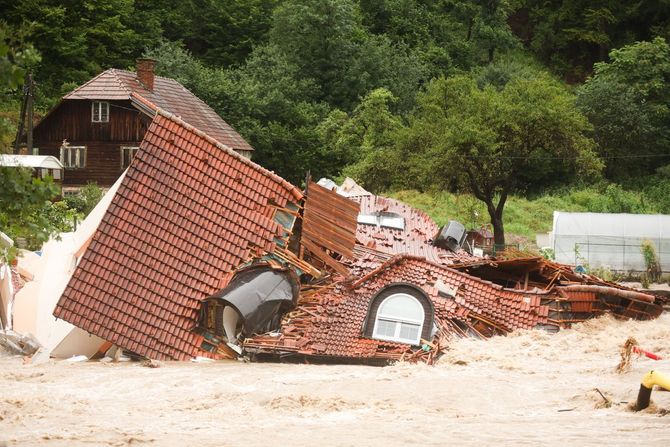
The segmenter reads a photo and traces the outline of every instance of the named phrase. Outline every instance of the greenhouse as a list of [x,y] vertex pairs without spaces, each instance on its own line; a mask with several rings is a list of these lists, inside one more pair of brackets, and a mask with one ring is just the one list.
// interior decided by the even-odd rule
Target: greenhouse
[[587,266],[594,268],[605,267],[615,271],[638,272],[647,270],[641,247],[643,241],[648,240],[653,244],[663,272],[670,272],[670,215],[622,214],[600,213],[575,213],[554,211],[552,245],[556,261],[567,264]]

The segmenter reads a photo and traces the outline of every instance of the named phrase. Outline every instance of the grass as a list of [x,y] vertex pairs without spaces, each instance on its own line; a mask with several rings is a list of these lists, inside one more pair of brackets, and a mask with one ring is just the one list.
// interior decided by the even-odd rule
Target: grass
[[[503,217],[507,242],[514,243],[527,241],[534,242],[536,233],[545,233],[552,230],[554,211],[614,213],[670,213],[670,201],[667,193],[670,189],[670,175],[664,176],[657,175],[648,177],[641,182],[642,187],[631,185],[627,187],[604,181],[588,186],[565,188],[531,198],[514,195],[510,196],[506,204]],[[420,192],[413,190],[403,190],[386,194],[426,212],[440,225],[444,225],[450,220],[457,220],[469,229],[478,228],[490,222],[489,217],[484,204],[469,194],[458,194],[441,191],[435,192]]]
[[[591,196],[595,192],[590,190],[572,191],[562,194],[550,194],[531,200],[518,196],[512,196],[508,199],[504,213],[504,218],[506,237],[509,241],[516,239],[524,239],[534,243],[536,234],[549,232],[553,228],[553,211],[570,211],[575,212],[588,211],[589,200],[585,201],[583,196]],[[458,194],[446,192],[439,192],[431,193],[412,190],[404,190],[385,194],[424,211],[440,225],[444,225],[450,220],[456,220],[465,225],[467,229],[476,228],[489,223],[489,216],[484,204],[469,194]]]

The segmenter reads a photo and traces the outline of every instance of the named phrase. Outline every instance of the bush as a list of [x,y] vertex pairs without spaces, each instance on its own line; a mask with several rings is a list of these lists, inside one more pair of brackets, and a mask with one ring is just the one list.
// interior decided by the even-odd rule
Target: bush
[[68,207],[77,211],[85,216],[89,214],[90,212],[97,204],[103,196],[103,191],[96,183],[92,182],[81,188],[77,194],[65,198]]
[[555,252],[553,248],[547,247],[541,247],[539,251],[541,256],[548,260],[555,260]]
[[650,280],[655,282],[659,280],[662,272],[654,244],[648,240],[644,240],[641,245],[641,249],[644,259],[646,268],[645,277],[648,281]]
[[642,288],[647,289],[649,289],[650,285],[650,281],[649,276],[646,272],[641,274],[640,279],[641,284]]

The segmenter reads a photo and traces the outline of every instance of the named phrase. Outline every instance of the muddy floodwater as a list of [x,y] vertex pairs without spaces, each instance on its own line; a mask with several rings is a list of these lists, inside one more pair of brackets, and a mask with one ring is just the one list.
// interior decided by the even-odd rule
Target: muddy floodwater
[[158,368],[146,368],[137,363],[67,363],[59,360],[39,365],[24,365],[20,357],[0,357],[0,445],[94,446],[99,445],[214,446],[311,446],[316,445],[361,446],[439,445],[508,446],[573,445],[670,446],[670,392],[653,391],[651,407],[642,412],[632,412],[627,406],[635,401],[642,376],[651,369],[670,374],[670,360],[656,361],[634,357],[630,372],[616,374],[620,346],[632,335],[642,348],[670,359],[670,314],[650,322],[617,321],[607,316],[552,335],[537,331],[525,331],[484,341],[458,340],[436,366],[397,364],[389,367],[221,362],[212,364],[164,363]]

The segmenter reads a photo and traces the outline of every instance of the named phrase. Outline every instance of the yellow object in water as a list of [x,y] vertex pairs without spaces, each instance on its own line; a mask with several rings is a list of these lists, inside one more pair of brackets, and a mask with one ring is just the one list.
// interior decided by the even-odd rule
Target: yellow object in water
[[657,385],[667,390],[670,390],[670,377],[664,375],[659,372],[652,370],[643,377],[641,384],[650,389],[655,385]]
[[670,390],[670,377],[653,370],[643,376],[641,383],[636,406],[636,411],[643,410],[649,406],[651,393],[654,385],[659,386],[667,390]]

